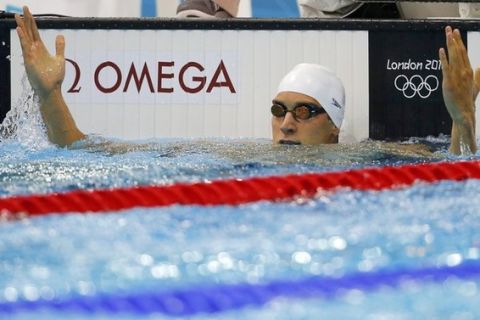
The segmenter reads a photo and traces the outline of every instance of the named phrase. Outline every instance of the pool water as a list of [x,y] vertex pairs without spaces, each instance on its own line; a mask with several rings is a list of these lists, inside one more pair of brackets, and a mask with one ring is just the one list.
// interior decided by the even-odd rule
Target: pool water
[[[226,285],[256,285],[282,281],[300,281],[312,276],[339,279],[354,274],[378,274],[390,270],[410,270],[436,267],[440,268],[479,263],[480,255],[480,181],[470,180],[462,182],[447,181],[430,185],[417,184],[412,187],[378,192],[342,191],[320,195],[313,199],[299,199],[274,203],[260,202],[238,206],[141,208],[101,214],[77,214],[57,215],[0,222],[0,304],[39,301],[52,301],[113,295],[130,295]],[[47,143],[42,130],[25,121],[21,131],[7,137],[0,142],[0,192],[1,196],[154,184],[158,185],[220,179],[326,171],[410,163],[459,160],[446,154],[447,140],[443,137],[421,141],[438,151],[426,156],[424,150],[411,149],[412,141],[406,143],[407,148],[375,142],[366,142],[359,145],[317,146],[273,146],[269,140],[191,139],[164,139],[125,144],[119,141],[110,144],[97,137],[92,137],[70,149],[57,148]],[[452,276],[442,280],[406,281],[394,286],[382,286],[373,290],[352,287],[347,290],[334,290],[329,297],[296,297],[271,299],[263,305],[191,316],[196,319],[474,319],[480,318],[480,278],[461,279]],[[22,312],[6,315],[10,319],[138,319],[138,315],[102,312],[92,315],[74,311],[67,312],[44,309],[36,313]],[[148,319],[165,319],[167,315],[153,314]]]
[[[251,140],[216,139],[202,140],[178,140],[167,139],[128,143],[115,141],[105,146],[104,139],[90,136],[89,140],[76,144],[73,149],[61,149],[50,146],[37,150],[31,150],[29,146],[12,143],[2,143],[0,150],[0,159],[3,165],[0,169],[0,195],[38,193],[90,188],[106,188],[128,186],[157,184],[161,185],[179,182],[195,182],[215,179],[238,178],[296,173],[332,171],[370,166],[395,165],[444,160],[446,156],[440,152],[425,157],[422,152],[406,150],[395,151],[392,146],[376,142],[363,143],[359,145],[332,145],[320,147],[310,146],[273,146],[270,140],[263,139]],[[412,144],[406,144],[402,146],[411,148]],[[436,144],[443,149],[443,143]]]

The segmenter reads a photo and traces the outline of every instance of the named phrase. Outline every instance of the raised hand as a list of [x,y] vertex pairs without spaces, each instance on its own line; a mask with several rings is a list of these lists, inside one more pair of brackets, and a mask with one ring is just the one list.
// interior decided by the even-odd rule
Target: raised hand
[[45,99],[56,90],[60,90],[61,84],[65,76],[65,63],[64,54],[65,42],[63,36],[59,35],[56,39],[56,56],[51,56],[40,37],[35,20],[27,7],[23,7],[23,18],[18,15],[15,15],[17,26],[16,30],[19,37],[23,54],[25,67],[28,78],[35,92],[41,99]]
[[51,142],[60,146],[67,146],[76,141],[83,139],[85,136],[78,128],[62,95],[61,89],[61,85],[65,76],[65,63],[64,54],[65,42],[63,36],[56,36],[56,56],[51,56],[40,37],[36,23],[28,8],[24,7],[23,9],[24,15],[22,19],[18,14],[15,17],[17,24],[17,33],[19,37],[23,54],[25,67],[28,78],[36,94],[40,99],[40,111],[46,126],[49,139]]
[[443,80],[442,85],[443,95],[445,104],[453,122],[452,127],[452,133],[450,151],[456,154],[471,153],[475,153],[477,149],[475,137],[475,99],[478,93],[480,86],[480,68],[475,73],[475,78],[471,67],[467,52],[458,29],[453,30],[448,25],[445,30],[446,40],[448,52],[448,59],[444,48],[439,49],[439,55],[442,65]]

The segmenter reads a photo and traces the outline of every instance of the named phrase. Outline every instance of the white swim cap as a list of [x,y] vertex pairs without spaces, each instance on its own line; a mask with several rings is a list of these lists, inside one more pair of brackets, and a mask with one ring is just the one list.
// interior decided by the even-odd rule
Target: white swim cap
[[344,117],[345,99],[345,93],[343,85],[340,79],[330,70],[323,66],[316,64],[302,63],[295,66],[281,81],[278,88],[277,93],[284,92],[294,92],[307,95],[317,100],[325,110],[337,128],[340,128]]

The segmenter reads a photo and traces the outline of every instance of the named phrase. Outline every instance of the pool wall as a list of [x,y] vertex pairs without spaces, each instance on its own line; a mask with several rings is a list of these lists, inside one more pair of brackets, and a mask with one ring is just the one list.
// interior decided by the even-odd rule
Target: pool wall
[[[385,21],[295,19],[283,20],[239,19],[228,21],[210,21],[162,19],[40,19],[38,23],[47,46],[53,53],[55,36],[60,32],[66,36],[67,70],[63,88],[66,99],[80,128],[86,132],[131,139],[140,139],[154,137],[200,137],[217,136],[270,138],[270,101],[275,94],[277,85],[282,76],[298,62],[311,62],[323,64],[336,72],[345,84],[347,105],[344,132],[347,140],[378,139],[399,139],[412,136],[424,136],[450,132],[450,119],[443,105],[441,90],[441,69],[438,59],[438,48],[444,45],[443,29],[448,23],[468,32],[467,46],[474,66],[480,64],[478,22],[466,20],[405,20]],[[13,84],[1,99],[4,114],[8,97],[14,106],[24,90],[20,83],[24,74],[19,44],[11,19],[0,20],[1,54],[9,48],[11,60],[1,58],[1,81]]]

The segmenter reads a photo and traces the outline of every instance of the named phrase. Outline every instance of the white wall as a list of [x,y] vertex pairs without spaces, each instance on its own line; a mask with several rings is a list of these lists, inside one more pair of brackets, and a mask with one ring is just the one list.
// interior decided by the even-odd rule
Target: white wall
[[[177,137],[202,137],[217,136],[240,137],[271,137],[270,119],[270,106],[280,80],[295,64],[303,62],[320,63],[335,71],[344,82],[347,102],[346,113],[347,132],[360,140],[368,137],[368,33],[364,31],[290,31],[178,30],[129,30],[41,30],[42,36],[53,53],[55,34],[64,33],[66,40],[66,57],[76,61],[81,69],[80,93],[66,93],[75,78],[74,68],[67,63],[67,72],[63,87],[65,97],[80,128],[86,132],[131,139],[172,136]],[[180,71],[183,65],[192,61],[201,64],[205,71],[189,68],[184,78],[188,86],[192,87],[196,84],[192,76],[207,76],[207,83],[211,81],[220,61],[223,61],[235,90],[233,94],[228,87],[214,88],[209,94],[205,87],[200,92],[193,94],[184,92],[179,85]],[[104,94],[95,85],[95,71],[104,61],[111,61],[119,66],[122,76],[121,85],[114,93]],[[16,101],[21,92],[20,80],[24,73],[20,48],[16,35],[12,32],[12,101]],[[140,94],[132,84],[123,92],[129,68],[134,63],[139,71],[146,62],[155,92],[150,92],[147,81],[143,82]],[[158,61],[174,62],[174,67],[163,68],[163,74],[172,74],[174,78],[163,78],[162,87],[174,88],[174,93],[158,92]],[[99,81],[106,87],[114,85],[118,77],[112,68],[104,68],[99,74]],[[226,82],[223,72],[217,81]]]

